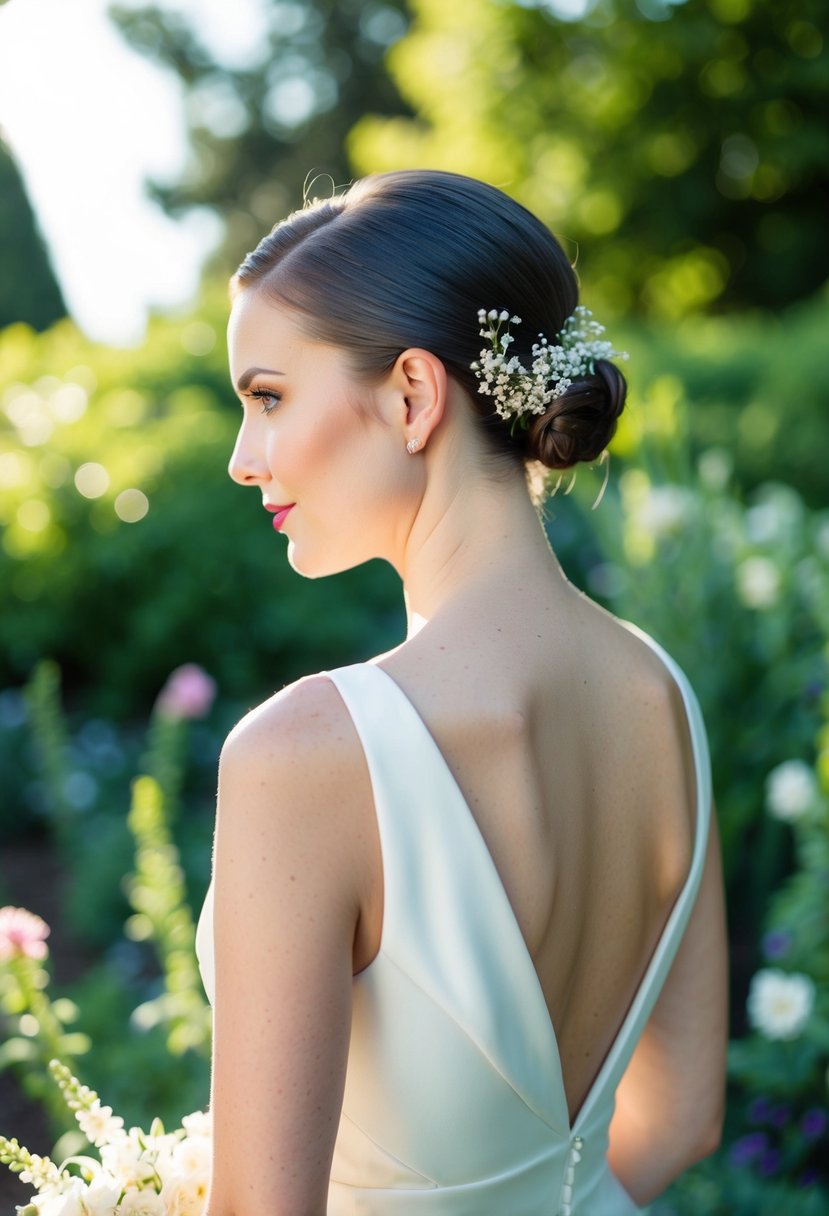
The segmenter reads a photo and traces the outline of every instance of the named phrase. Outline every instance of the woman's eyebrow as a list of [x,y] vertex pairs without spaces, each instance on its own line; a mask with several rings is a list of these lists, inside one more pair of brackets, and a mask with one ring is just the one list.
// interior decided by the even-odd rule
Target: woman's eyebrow
[[259,367],[251,367],[241,374],[237,382],[237,391],[241,393],[247,389],[252,381],[258,374],[262,374],[282,376],[284,373],[276,370]]

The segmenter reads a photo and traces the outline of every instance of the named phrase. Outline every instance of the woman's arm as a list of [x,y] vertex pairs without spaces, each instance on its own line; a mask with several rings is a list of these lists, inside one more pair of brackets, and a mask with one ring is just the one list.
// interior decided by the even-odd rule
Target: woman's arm
[[323,678],[300,682],[247,716],[227,738],[220,761],[214,868],[216,985],[211,1100],[214,1134],[214,1162],[206,1216],[325,1216],[330,1168],[340,1114],[350,1031],[353,945],[360,909],[361,870],[366,852],[366,813],[373,814],[365,762],[349,717],[332,683]]
[[720,1142],[724,1109],[728,1014],[727,942],[720,846],[713,807],[708,848],[697,899],[671,970],[618,1089],[615,1114],[610,1127],[609,1163],[636,1204],[647,1205],[687,1168],[716,1149]]

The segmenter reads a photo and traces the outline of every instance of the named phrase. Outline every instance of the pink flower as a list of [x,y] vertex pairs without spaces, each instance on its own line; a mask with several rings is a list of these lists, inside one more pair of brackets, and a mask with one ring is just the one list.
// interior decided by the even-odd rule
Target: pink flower
[[209,712],[216,694],[216,682],[197,664],[189,663],[177,668],[172,672],[157,699],[156,707],[159,712],[175,719],[189,719],[203,717]]
[[8,906],[0,908],[0,963],[6,962],[15,957],[25,956],[34,959],[41,960],[47,957],[48,949],[44,939],[50,934],[50,928],[43,919],[25,909]]

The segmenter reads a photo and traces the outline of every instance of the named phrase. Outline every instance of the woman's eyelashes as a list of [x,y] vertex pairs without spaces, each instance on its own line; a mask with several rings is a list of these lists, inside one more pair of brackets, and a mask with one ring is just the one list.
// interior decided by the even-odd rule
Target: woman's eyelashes
[[265,388],[257,388],[248,392],[247,396],[252,399],[261,402],[261,410],[263,414],[269,414],[275,410],[282,398],[281,394],[275,391]]

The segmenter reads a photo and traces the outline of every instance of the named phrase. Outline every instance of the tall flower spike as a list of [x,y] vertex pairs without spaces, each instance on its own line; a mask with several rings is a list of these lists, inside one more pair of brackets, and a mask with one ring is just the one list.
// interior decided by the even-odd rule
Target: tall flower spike
[[628,359],[627,352],[616,351],[610,342],[602,338],[604,327],[592,317],[590,310],[580,304],[562,325],[558,344],[552,345],[542,333],[532,348],[533,361],[529,371],[516,356],[507,357],[508,347],[514,340],[509,326],[521,323],[521,318],[505,311],[479,309],[480,336],[487,340],[478,359],[470,365],[479,382],[479,392],[489,395],[499,416],[504,419],[520,419],[525,426],[529,415],[540,415],[578,379],[594,372],[596,360]]

